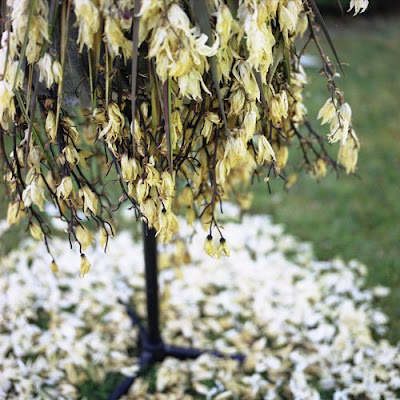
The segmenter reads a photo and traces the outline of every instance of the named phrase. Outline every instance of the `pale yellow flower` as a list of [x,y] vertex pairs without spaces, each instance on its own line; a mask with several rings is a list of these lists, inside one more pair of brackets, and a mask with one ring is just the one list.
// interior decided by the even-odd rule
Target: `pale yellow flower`
[[46,118],[45,127],[46,132],[49,138],[53,141],[55,141],[57,137],[56,125],[56,121],[55,116],[53,111],[49,111]]
[[55,260],[52,260],[51,265],[50,263],[50,268],[53,273],[57,273],[59,270],[58,264],[57,264]]
[[27,186],[22,194],[22,198],[25,206],[29,207],[33,204],[38,206],[41,211],[44,211],[44,203],[46,199],[44,193],[44,189],[35,181],[32,182],[32,183]]
[[83,277],[89,272],[91,265],[89,261],[86,256],[87,255],[81,254],[80,263],[80,276]]
[[108,45],[109,49],[111,55],[116,56],[120,54],[120,47],[122,50],[122,52],[125,58],[126,59],[132,56],[133,46],[132,41],[126,38],[117,20],[108,16],[105,21],[105,26],[104,33],[107,40]]
[[179,199],[182,205],[184,205],[188,207],[193,205],[193,193],[189,185],[186,185],[179,196]]
[[350,10],[354,9],[354,15],[365,12],[369,4],[369,0],[351,0],[349,10],[347,11],[352,11]]
[[129,158],[127,154],[123,154],[121,158],[121,165],[122,179],[126,182],[133,182],[137,177],[140,172],[140,166],[136,160],[135,158]]
[[60,184],[57,188],[57,197],[64,200],[68,199],[73,191],[73,187],[72,180],[70,176],[65,176],[62,180]]
[[89,229],[82,227],[84,226],[78,225],[75,232],[77,241],[79,242],[83,251],[85,251],[88,247],[92,245],[94,239],[92,234],[89,230]]
[[217,258],[219,258],[223,255],[227,256],[228,258],[230,255],[230,251],[226,241],[224,238],[221,238],[216,252]]
[[318,115],[318,119],[322,119],[321,124],[323,125],[327,123],[330,123],[336,115],[337,111],[336,110],[336,102],[331,99],[333,98],[329,98],[325,103],[323,106],[319,111]]
[[84,210],[85,215],[89,216],[91,211],[94,215],[97,215],[98,209],[98,204],[99,202],[96,194],[86,185],[79,189],[79,197],[84,199],[83,200]]
[[284,119],[288,118],[288,100],[287,95],[285,90],[281,92],[273,95],[270,102],[270,115],[272,122],[276,125],[280,125]]
[[258,146],[257,159],[257,163],[261,165],[265,162],[271,162],[275,160],[276,160],[275,152],[274,151],[270,143],[267,138],[263,135],[258,136]]
[[8,204],[7,217],[7,223],[9,227],[15,224],[16,225],[20,222],[21,218],[23,218],[26,214],[25,210],[23,209],[22,208],[22,204],[19,202],[12,202]]
[[338,162],[345,167],[347,174],[354,173],[356,169],[358,157],[358,152],[360,145],[357,137],[354,131],[351,129],[351,133],[345,143],[341,143],[338,154]]
[[281,169],[285,167],[287,163],[289,155],[288,147],[284,145],[276,143],[275,144],[274,142],[273,147],[276,157],[276,163],[277,167]]
[[30,223],[29,225],[29,229],[32,237],[36,240],[40,241],[43,240],[44,236],[44,234],[40,226],[34,223]]
[[97,7],[93,1],[89,0],[74,0],[74,9],[77,21],[79,24],[78,42],[81,53],[85,44],[90,50],[93,47],[94,37],[98,31],[100,26],[100,18],[99,11]]
[[53,63],[51,57],[49,53],[45,53],[45,55],[38,61],[39,73],[39,81],[41,82],[46,81],[46,87],[49,88],[53,85],[54,81],[54,77],[52,67]]
[[205,137],[205,138],[208,143],[211,139],[212,133],[214,132],[214,128],[220,123],[220,119],[218,115],[218,114],[211,112],[206,112],[204,116],[204,123],[203,127],[201,131],[201,135]]
[[52,67],[52,75],[53,73],[55,83],[59,84],[61,83],[63,78],[63,74],[62,67],[60,62],[56,60],[56,61],[53,62]]
[[215,257],[217,254],[217,250],[213,242],[213,239],[211,235],[208,235],[205,240],[204,245],[203,247],[206,254],[212,257]]

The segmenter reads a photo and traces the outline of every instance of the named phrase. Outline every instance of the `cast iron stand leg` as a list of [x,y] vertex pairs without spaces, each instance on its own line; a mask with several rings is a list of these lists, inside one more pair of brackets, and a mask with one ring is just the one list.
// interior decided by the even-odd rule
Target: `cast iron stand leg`
[[196,349],[167,345],[162,340],[159,328],[159,304],[158,281],[157,250],[157,244],[154,229],[150,229],[143,223],[144,256],[145,260],[145,282],[147,314],[147,330],[143,327],[136,313],[127,306],[127,311],[134,325],[138,326],[139,330],[139,346],[140,350],[139,367],[139,372],[134,376],[125,378],[111,394],[107,400],[117,400],[128,392],[135,379],[149,367],[157,362],[161,362],[168,356],[182,360],[189,359],[194,359],[206,352],[218,357],[224,358],[228,357],[242,362],[245,360],[245,356],[241,354],[228,355],[215,351]]

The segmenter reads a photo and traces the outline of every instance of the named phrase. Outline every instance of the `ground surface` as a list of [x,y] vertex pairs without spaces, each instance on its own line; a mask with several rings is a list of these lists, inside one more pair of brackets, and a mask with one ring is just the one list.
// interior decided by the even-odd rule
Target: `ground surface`
[[[386,399],[397,400],[400,394],[400,349],[379,338],[385,332],[386,316],[373,305],[388,292],[383,287],[365,288],[366,267],[357,262],[344,263],[340,261],[321,262],[314,259],[311,247],[284,233],[282,226],[275,225],[265,216],[246,217],[240,224],[226,223],[226,229],[232,257],[215,260],[205,255],[203,249],[204,232],[200,226],[190,246],[192,261],[188,265],[180,266],[164,257],[174,248],[164,249],[160,265],[175,265],[173,269],[163,268],[160,276],[162,299],[162,330],[165,341],[178,345],[215,349],[228,353],[239,351],[248,358],[242,367],[230,359],[217,359],[206,354],[194,361],[166,360],[137,380],[125,400],[244,400]],[[0,333],[0,399],[81,399],[100,400],[105,398],[123,375],[134,373],[137,360],[136,329],[132,328],[124,309],[118,301],[131,301],[140,315],[144,315],[142,245],[125,231],[113,238],[106,256],[99,247],[86,253],[94,266],[83,279],[78,277],[79,253],[65,250],[65,242],[55,239],[53,247],[60,271],[54,275],[49,269],[50,260],[43,245],[24,243],[0,265]]]

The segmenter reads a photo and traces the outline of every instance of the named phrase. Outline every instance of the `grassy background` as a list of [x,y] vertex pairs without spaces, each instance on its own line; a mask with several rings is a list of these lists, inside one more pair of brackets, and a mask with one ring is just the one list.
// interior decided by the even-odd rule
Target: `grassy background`
[[[252,212],[271,213],[276,222],[283,223],[289,232],[314,244],[317,258],[326,260],[339,255],[348,260],[356,257],[369,267],[369,285],[381,284],[389,286],[392,290],[390,297],[381,302],[382,309],[390,316],[389,337],[392,341],[400,340],[400,209],[400,146],[399,142],[400,130],[400,76],[398,72],[400,61],[400,48],[397,41],[400,36],[400,24],[398,19],[388,20],[354,19],[338,27],[337,22],[330,22],[331,32],[342,62],[347,65],[345,69],[346,76],[337,81],[353,111],[355,129],[361,141],[361,149],[357,177],[341,176],[338,180],[334,173],[317,184],[310,176],[300,176],[297,184],[287,193],[282,193],[280,181],[272,182],[273,196],[269,198],[265,185],[259,184],[254,186],[255,199]],[[318,76],[318,68],[307,70],[310,84],[305,93],[309,116],[315,127],[320,127],[314,118],[329,95],[323,77]],[[337,151],[337,146],[332,145],[332,155]],[[299,153],[293,145],[291,153]]]

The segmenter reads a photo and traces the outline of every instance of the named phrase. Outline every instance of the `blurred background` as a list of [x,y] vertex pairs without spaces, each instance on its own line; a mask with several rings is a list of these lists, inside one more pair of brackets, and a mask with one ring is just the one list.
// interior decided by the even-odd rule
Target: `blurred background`
[[[392,0],[371,0],[369,11],[355,18],[339,9],[337,0],[319,0],[318,3],[329,27],[346,74],[336,81],[353,110],[355,128],[361,142],[361,149],[357,176],[337,176],[333,173],[319,182],[304,174],[300,174],[297,183],[288,191],[282,189],[282,181],[276,180],[271,182],[273,192],[271,196],[263,182],[254,184],[254,203],[251,213],[270,213],[274,221],[285,225],[285,230],[313,244],[318,258],[324,260],[341,257],[346,260],[358,259],[367,265],[369,272],[368,282],[372,287],[379,284],[391,287],[392,293],[388,298],[382,299],[379,305],[390,316],[389,339],[394,342],[400,340],[400,208],[400,147],[399,143],[400,127],[400,75],[398,71],[400,63],[400,16],[397,12],[400,7],[400,3]],[[327,133],[326,127],[320,127],[316,119],[319,110],[329,96],[324,78],[319,75],[320,63],[317,57],[306,69],[310,84],[304,93],[310,121],[322,133]],[[10,229],[1,239],[0,258],[4,255],[28,234],[22,227]],[[4,187],[0,184],[0,221],[6,219],[7,201],[4,195]],[[296,146],[291,146],[292,157],[301,162]],[[332,145],[331,150],[333,155],[337,152],[338,146]],[[309,46],[309,54],[316,55],[316,50]],[[328,45],[322,40],[326,52],[330,54]]]
[[[324,260],[341,257],[346,260],[357,259],[366,264],[369,272],[368,281],[370,285],[384,285],[391,288],[391,294],[378,305],[390,316],[389,337],[394,343],[400,340],[400,116],[400,76],[398,72],[400,61],[400,25],[399,2],[384,0],[370,1],[370,7],[367,12],[354,18],[347,12],[342,16],[336,0],[318,0],[319,4],[344,67],[345,75],[337,80],[337,84],[344,93],[346,101],[352,106],[354,127],[361,142],[358,167],[356,176],[336,176],[334,172],[319,182],[304,174],[299,174],[297,183],[288,191],[282,191],[282,181],[272,182],[273,193],[270,197],[264,183],[255,184],[253,213],[271,213],[275,222],[283,223],[287,231],[302,239],[313,243],[317,258]],[[315,66],[306,68],[309,84],[305,92],[305,102],[308,109],[308,117],[320,133],[328,133],[315,119],[319,110],[329,96],[324,77],[319,75],[321,64],[316,56]],[[291,150],[293,158],[301,161],[299,149],[292,145]],[[326,41],[322,40],[326,52],[333,58]],[[331,145],[331,154],[336,155],[337,145]],[[318,55],[311,45],[308,54]]]

